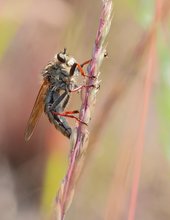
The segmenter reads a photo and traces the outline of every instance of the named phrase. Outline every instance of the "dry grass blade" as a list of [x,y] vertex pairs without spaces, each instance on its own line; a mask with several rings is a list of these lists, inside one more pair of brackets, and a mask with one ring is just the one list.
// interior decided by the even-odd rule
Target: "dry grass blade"
[[[83,164],[87,147],[88,139],[88,132],[87,128],[84,124],[80,123],[73,131],[71,139],[71,148],[69,165],[67,173],[62,183],[57,195],[56,202],[56,206],[55,210],[54,219],[63,220],[68,209],[72,201],[76,184],[82,169]],[[112,1],[108,0],[102,0],[103,5],[99,21],[99,25],[96,37],[92,57],[92,61],[88,67],[88,71],[89,77],[87,81],[87,85],[94,85],[94,87],[86,87],[82,94],[82,104],[79,117],[81,121],[89,123],[91,117],[91,113],[95,103],[96,98],[96,94],[98,90],[99,80],[98,82],[99,70],[100,66],[104,57],[105,52],[105,48],[104,43],[107,35],[110,28],[111,23]]]

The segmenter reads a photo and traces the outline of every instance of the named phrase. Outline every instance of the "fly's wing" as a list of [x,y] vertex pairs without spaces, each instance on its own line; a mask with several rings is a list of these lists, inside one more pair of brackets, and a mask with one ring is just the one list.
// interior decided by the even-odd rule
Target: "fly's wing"
[[45,80],[42,85],[40,89],[37,97],[33,108],[29,119],[27,125],[25,133],[25,141],[29,141],[29,140],[31,137],[33,133],[35,127],[43,111],[44,107],[44,97],[49,86],[49,82]]

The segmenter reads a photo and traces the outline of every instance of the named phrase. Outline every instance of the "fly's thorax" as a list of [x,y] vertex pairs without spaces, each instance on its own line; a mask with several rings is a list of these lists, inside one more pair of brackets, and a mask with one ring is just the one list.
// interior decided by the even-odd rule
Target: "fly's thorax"
[[43,77],[49,76],[54,74],[60,67],[59,63],[54,61],[52,61],[48,63],[44,68],[42,72]]
[[53,83],[51,82],[57,81],[61,79],[66,77],[66,79],[69,75],[68,71],[66,67],[61,65],[61,64],[55,62],[51,62],[51,63],[47,65],[44,69],[42,73],[44,79],[46,79],[50,82]]

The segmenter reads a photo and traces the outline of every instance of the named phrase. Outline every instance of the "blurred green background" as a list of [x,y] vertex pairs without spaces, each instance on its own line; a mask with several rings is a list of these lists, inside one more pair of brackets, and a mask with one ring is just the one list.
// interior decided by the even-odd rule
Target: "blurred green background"
[[[144,105],[143,96],[145,92],[145,83],[149,59],[153,59],[153,76],[150,82],[151,92],[146,120],[144,143],[144,151],[142,155],[142,165],[135,217],[136,220],[170,220],[170,134],[170,34],[169,30],[170,20],[169,13],[170,5],[169,0],[150,1],[144,0],[114,0],[114,13],[111,29],[107,40],[109,57],[103,61],[100,77],[102,81],[92,122],[89,126],[90,134],[89,150],[85,167],[76,190],[75,197],[66,219],[97,220],[101,219],[112,220],[120,220],[127,219],[129,207],[133,177],[134,161],[137,156],[136,151],[141,123],[141,117]],[[37,94],[41,84],[41,72],[43,68],[54,55],[66,47],[80,64],[91,56],[102,4],[100,0],[0,0],[0,92],[1,96],[0,123],[0,220],[27,220],[49,219],[50,214],[55,205],[55,196],[66,171],[68,163],[69,147],[69,141],[50,124],[47,118],[43,115],[29,143],[24,143],[24,131]],[[80,108],[80,95],[74,95],[68,108],[70,110]],[[156,37],[154,44],[155,51],[151,55],[149,52],[152,42],[150,35]],[[74,126],[74,120],[69,120],[70,124]]]

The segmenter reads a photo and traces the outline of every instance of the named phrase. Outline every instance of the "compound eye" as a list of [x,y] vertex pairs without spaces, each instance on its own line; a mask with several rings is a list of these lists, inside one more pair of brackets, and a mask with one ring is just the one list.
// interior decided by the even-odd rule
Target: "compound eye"
[[65,57],[63,53],[59,53],[58,55],[57,53],[57,58],[60,62],[65,63],[66,62]]

